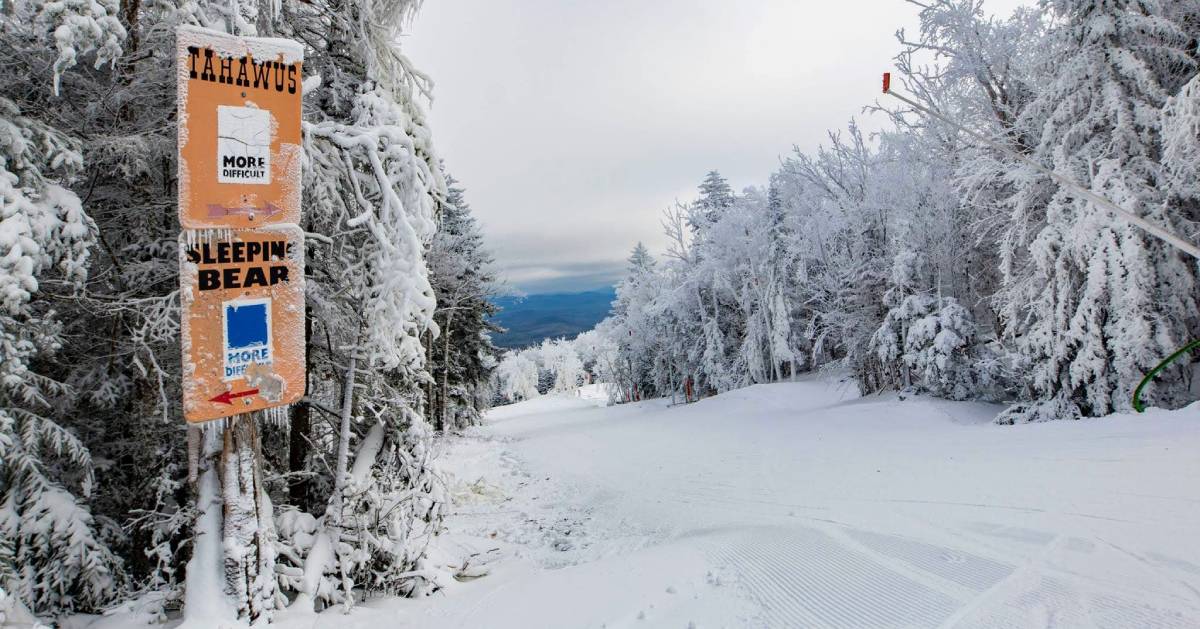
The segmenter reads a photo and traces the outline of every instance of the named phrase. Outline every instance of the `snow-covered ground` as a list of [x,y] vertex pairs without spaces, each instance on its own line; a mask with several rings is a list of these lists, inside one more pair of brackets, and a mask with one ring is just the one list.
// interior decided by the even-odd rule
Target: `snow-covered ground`
[[824,379],[747,388],[689,405],[669,406],[664,400],[606,407],[593,387],[582,397],[547,397],[493,410],[485,426],[444,442],[443,464],[453,476],[454,511],[441,552],[447,556],[477,554],[471,562],[489,565],[491,575],[454,585],[430,599],[369,601],[345,617],[337,609],[318,615],[316,626],[479,627],[1200,627],[1200,404],[1183,410],[1034,425],[990,425],[998,406],[883,396],[856,399],[849,386]]

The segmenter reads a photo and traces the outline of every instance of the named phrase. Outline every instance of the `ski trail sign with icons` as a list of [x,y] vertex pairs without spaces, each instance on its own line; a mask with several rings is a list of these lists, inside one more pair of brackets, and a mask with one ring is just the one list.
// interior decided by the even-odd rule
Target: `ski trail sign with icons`
[[291,40],[241,37],[185,26],[178,31],[177,58],[179,129],[179,218],[183,231],[179,238],[184,415],[189,422],[201,422],[293,403],[305,394],[304,232],[297,226],[301,215],[301,75],[303,48]]
[[[239,37],[199,28],[185,27],[178,30],[177,63],[179,126],[179,209],[181,226],[186,229],[223,228],[244,229],[273,224],[299,224],[301,184],[301,88],[303,48],[297,42],[281,39]],[[225,212],[211,211],[210,206],[224,208]]]
[[204,421],[295,402],[305,393],[304,280],[303,234],[297,226],[283,225],[253,230],[239,230],[223,235],[212,232],[180,236],[184,411],[188,421]]

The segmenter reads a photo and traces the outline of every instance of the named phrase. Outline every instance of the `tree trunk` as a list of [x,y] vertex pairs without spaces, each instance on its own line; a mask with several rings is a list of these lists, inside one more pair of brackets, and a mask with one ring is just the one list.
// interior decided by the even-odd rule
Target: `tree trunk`
[[222,503],[219,477],[220,453],[220,442],[215,433],[206,434],[197,426],[189,426],[189,477],[196,500],[197,513],[193,531],[192,553],[186,567],[183,617],[186,625],[194,627],[220,626],[237,621],[237,611],[226,590],[222,572],[224,557],[222,539]]
[[[289,449],[288,470],[291,475],[288,482],[289,502],[307,514],[312,507],[310,503],[311,478],[302,474],[306,471],[306,463],[310,451],[311,407],[307,402],[291,405],[291,419],[289,437]],[[306,306],[305,332],[306,362],[305,378],[312,372],[312,318],[311,308]],[[308,384],[306,381],[306,393],[310,393]]]
[[441,398],[439,412],[437,417],[435,429],[439,431],[445,431],[447,425],[449,401],[449,383],[448,385],[450,366],[450,336],[452,315],[447,313],[446,325],[443,331],[444,341],[443,372]]
[[[357,348],[351,352],[343,386],[343,395],[339,431],[338,453],[334,475],[334,484],[319,531],[305,560],[300,590],[291,607],[308,612],[314,611],[319,587],[325,571],[331,564],[336,565],[341,563],[335,555],[339,549],[343,506],[343,495],[348,474],[349,444],[351,436],[351,422],[353,413],[354,385],[356,378],[357,356]],[[349,605],[351,594],[347,592],[347,605]]]
[[343,395],[339,433],[339,441],[334,486],[327,511],[327,521],[332,516],[332,525],[340,525],[342,510],[342,495],[346,482],[351,434],[351,423],[353,412],[354,386],[356,378],[356,364],[357,356],[353,353],[349,359],[349,363],[343,387]]
[[269,622],[274,609],[276,589],[274,538],[275,533],[270,501],[263,487],[261,469],[261,446],[254,417],[248,413],[229,418],[225,428],[221,468],[223,477],[225,570],[227,588],[237,605],[239,618],[252,622]]
[[[426,394],[426,408],[422,410],[426,416],[430,416],[437,417],[436,409],[435,390],[435,384],[432,379],[425,384]],[[428,339],[425,345],[427,353],[426,358],[426,364],[432,366],[434,363],[434,343],[435,339],[432,335],[432,330],[427,330],[425,333]]]
[[[139,29],[138,16],[140,9],[140,0],[127,0],[123,4],[121,11],[121,18],[127,34],[124,51],[127,56],[137,52],[139,45]],[[12,4],[12,0],[3,0],[6,14],[11,14],[9,9]]]

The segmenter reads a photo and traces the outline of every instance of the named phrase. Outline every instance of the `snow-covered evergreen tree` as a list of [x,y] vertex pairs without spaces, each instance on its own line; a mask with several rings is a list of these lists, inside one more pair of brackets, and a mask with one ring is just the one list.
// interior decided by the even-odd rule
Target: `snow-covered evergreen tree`
[[427,256],[431,278],[438,304],[434,317],[441,335],[431,342],[431,374],[435,382],[429,389],[428,404],[435,429],[452,430],[476,424],[489,401],[480,389],[489,381],[498,351],[491,342],[490,334],[497,329],[488,319],[498,311],[490,300],[499,292],[491,257],[484,247],[482,234],[464,197],[464,191],[449,177],[446,202],[442,209],[440,224]]
[[717,222],[723,211],[733,205],[734,199],[733,191],[725,178],[716,170],[708,172],[699,187],[699,197],[696,204],[701,216],[709,223]]
[[975,340],[975,324],[969,312],[950,297],[939,298],[929,294],[913,294],[905,297],[895,308],[891,309],[871,341],[883,363],[901,365],[905,375],[899,380],[904,385],[951,399],[961,400],[979,397],[981,392],[974,379],[973,369],[976,358],[971,351]]
[[506,402],[514,402],[533,398],[538,395],[538,368],[536,362],[529,357],[526,352],[508,351],[498,364],[493,376],[497,383],[495,387],[499,398]]
[[[8,606],[46,614],[97,609],[118,593],[124,573],[87,504],[94,488],[94,464],[88,447],[70,427],[70,418],[63,409],[80,394],[54,366],[64,345],[64,324],[54,303],[83,289],[97,228],[72,188],[85,172],[80,139],[55,125],[44,104],[58,91],[60,76],[87,55],[100,66],[120,54],[124,31],[115,19],[115,5],[98,3],[87,5],[33,2],[11,5],[0,16],[0,31],[10,49],[10,61],[0,65],[0,264],[0,538],[4,539],[0,560],[0,585],[12,599]],[[53,76],[15,68],[14,60],[22,65],[53,61]],[[55,32],[53,39],[44,29],[49,25]]]
[[616,286],[616,298],[613,304],[613,319],[617,326],[612,332],[618,355],[616,362],[616,382],[627,399],[656,395],[655,383],[652,372],[658,338],[653,328],[652,313],[647,310],[657,291],[655,280],[657,262],[643,244],[638,242],[628,259],[626,277]]
[[[1032,217],[1040,223],[1028,245],[1028,264],[1009,272],[1004,300],[1009,330],[1030,370],[1029,385],[1035,397],[1070,400],[1086,414],[1097,415],[1129,408],[1132,391],[1144,373],[1198,332],[1195,265],[1176,250],[1030,172],[1016,192],[1015,209],[1006,242],[1017,244]],[[1062,22],[1053,36],[1063,43],[1052,80],[1022,113],[1018,124],[1030,128],[1036,141],[1032,155],[1044,164],[1115,201],[1118,205],[1174,231],[1186,220],[1179,202],[1169,195],[1163,163],[1162,108],[1197,71],[1194,40],[1180,21],[1180,10],[1167,3],[1135,0],[1060,0],[1050,4]],[[1182,365],[1143,393],[1149,402],[1176,406],[1186,398]]]

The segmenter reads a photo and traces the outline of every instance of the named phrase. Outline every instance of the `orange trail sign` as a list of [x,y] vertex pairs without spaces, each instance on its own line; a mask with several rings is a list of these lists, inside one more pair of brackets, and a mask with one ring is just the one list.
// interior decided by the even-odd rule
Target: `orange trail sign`
[[303,233],[295,226],[285,225],[253,230],[237,230],[221,235],[215,232],[195,232],[180,237],[184,413],[189,422],[200,422],[296,402],[305,394],[304,281]]
[[243,37],[185,26],[176,33],[179,128],[179,192],[180,246],[184,411],[188,422],[201,422],[296,402],[305,394],[304,281],[304,242],[301,228],[301,98],[303,46],[291,40]]
[[178,30],[177,59],[179,130],[179,209],[181,226],[187,229],[218,228],[252,228],[272,224],[296,224],[300,223],[301,129],[301,90],[303,49],[297,42],[281,39],[239,37],[199,28],[185,27]]

